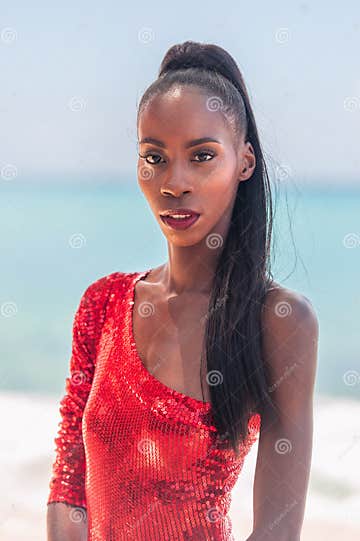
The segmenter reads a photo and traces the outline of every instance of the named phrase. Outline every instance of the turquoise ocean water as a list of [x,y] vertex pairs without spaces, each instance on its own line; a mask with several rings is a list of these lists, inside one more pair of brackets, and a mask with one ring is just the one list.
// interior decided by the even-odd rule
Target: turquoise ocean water
[[[72,319],[83,291],[95,279],[115,271],[137,271],[159,265],[167,260],[167,243],[143,195],[136,184],[96,184],[92,185],[66,184],[19,185],[3,182],[0,191],[1,257],[0,314],[0,389],[31,391],[49,394],[62,392],[68,370],[71,348]],[[360,398],[360,349],[359,345],[360,273],[360,191],[337,188],[297,188],[293,186],[274,193],[276,205],[273,266],[275,280],[304,294],[312,301],[320,322],[319,362],[316,392]]]

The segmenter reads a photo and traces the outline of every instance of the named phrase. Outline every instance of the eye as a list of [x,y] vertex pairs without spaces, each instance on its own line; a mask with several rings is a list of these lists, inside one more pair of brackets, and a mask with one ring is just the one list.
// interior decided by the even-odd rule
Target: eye
[[157,157],[161,159],[161,156],[157,154],[149,153],[142,155],[139,152],[139,157],[145,159],[147,163],[151,164],[152,165],[157,165],[159,163],[158,161],[154,162],[148,161],[147,158],[151,156],[152,157]]
[[[211,161],[211,160],[215,155],[214,153],[210,151],[204,151],[206,150],[195,153],[195,156],[201,156],[205,155],[210,156],[210,160],[208,159],[204,160],[200,160],[200,162],[205,161]],[[192,160],[195,161],[199,161],[197,160]]]
[[[150,152],[142,156],[139,152],[138,155],[139,157],[146,160],[147,163],[153,165],[157,165],[160,163],[161,157],[159,154],[156,154]],[[195,153],[194,156],[210,156],[210,158],[209,159],[191,160],[196,162],[201,163],[205,161],[210,161],[217,155],[212,151],[208,150],[204,150]],[[157,161],[147,161],[150,156],[151,160],[155,157]]]

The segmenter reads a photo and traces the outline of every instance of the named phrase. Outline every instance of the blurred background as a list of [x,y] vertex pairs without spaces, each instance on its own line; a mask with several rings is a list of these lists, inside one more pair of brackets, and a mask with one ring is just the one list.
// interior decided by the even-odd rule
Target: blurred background
[[[59,415],[59,403],[69,371],[72,322],[80,297],[90,282],[115,271],[134,272],[162,264],[167,258],[167,244],[137,184],[136,109],[142,93],[156,77],[161,60],[170,46],[188,39],[220,45],[235,58],[247,84],[271,178],[275,208],[273,272],[276,281],[309,297],[320,322],[319,356],[314,409],[314,437],[312,467],[302,541],[360,539],[360,353],[359,349],[360,193],[359,171],[360,99],[360,75],[357,52],[360,44],[360,5],[355,0],[332,5],[322,0],[315,2],[208,2],[205,6],[184,0],[180,5],[159,1],[152,4],[140,1],[128,6],[110,0],[51,3],[37,2],[0,1],[0,224],[1,228],[0,335],[0,400],[2,416],[0,477],[5,495],[0,504],[0,538],[9,541],[45,539],[46,502]],[[236,486],[231,510],[235,539],[245,539],[252,527],[252,486],[257,449],[254,445]]]

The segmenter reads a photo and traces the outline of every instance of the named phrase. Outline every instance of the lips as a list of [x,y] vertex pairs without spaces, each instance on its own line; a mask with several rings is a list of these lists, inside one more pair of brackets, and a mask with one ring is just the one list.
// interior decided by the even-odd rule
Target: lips
[[[160,215],[161,219],[166,225],[172,229],[177,230],[182,230],[187,229],[193,225],[199,219],[200,215],[199,213],[194,213],[194,211],[187,212],[187,213],[181,210],[181,214],[178,210],[177,212],[171,211],[171,214],[164,215]],[[183,217],[179,217],[175,218],[175,213],[179,216],[185,216]]]
[[186,216],[188,218],[192,218],[201,214],[191,209],[185,208],[178,208],[176,209],[171,209],[161,212],[160,211],[160,216],[163,217],[172,217],[178,215]]

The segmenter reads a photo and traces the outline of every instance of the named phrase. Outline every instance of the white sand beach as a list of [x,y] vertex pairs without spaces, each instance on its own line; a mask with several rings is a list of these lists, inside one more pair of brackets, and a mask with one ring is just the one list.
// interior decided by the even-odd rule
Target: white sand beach
[[[44,397],[3,391],[0,395],[2,417],[0,474],[3,494],[0,505],[0,539],[6,541],[46,541],[46,502],[54,452],[54,439],[59,419],[59,401],[51,397]],[[302,537],[302,541],[337,541],[340,537],[347,541],[360,541],[360,402],[334,398],[316,397],[314,404],[314,442],[311,475]],[[231,511],[234,534],[237,541],[244,541],[251,532],[252,520],[252,482],[255,470],[257,447],[257,442],[248,455],[242,472],[233,492]]]

